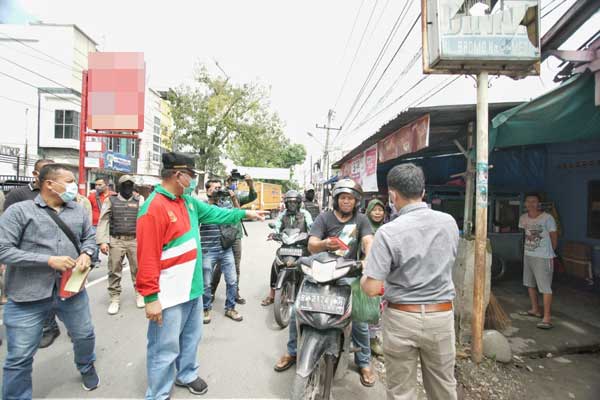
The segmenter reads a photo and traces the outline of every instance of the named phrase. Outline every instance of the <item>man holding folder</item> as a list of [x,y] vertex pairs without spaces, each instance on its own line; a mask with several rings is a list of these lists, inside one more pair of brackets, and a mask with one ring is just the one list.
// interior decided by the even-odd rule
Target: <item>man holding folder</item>
[[76,271],[79,276],[90,267],[92,255],[96,246],[94,232],[87,211],[74,201],[77,194],[77,185],[74,175],[64,165],[50,164],[43,167],[40,172],[40,194],[33,200],[23,201],[12,206],[0,218],[0,263],[7,263],[5,288],[8,296],[8,302],[4,307],[4,322],[7,331],[8,351],[4,365],[2,398],[32,398],[32,368],[33,358],[41,339],[44,321],[51,311],[55,311],[65,325],[73,343],[74,361],[82,377],[83,388],[88,391],[97,388],[99,380],[94,367],[95,355],[95,338],[86,290],[65,294],[61,282],[61,276],[69,271]]

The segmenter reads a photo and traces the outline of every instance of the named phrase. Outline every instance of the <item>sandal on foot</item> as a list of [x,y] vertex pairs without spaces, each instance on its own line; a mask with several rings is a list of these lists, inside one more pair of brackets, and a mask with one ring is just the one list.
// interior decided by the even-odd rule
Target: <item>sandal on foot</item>
[[363,386],[367,387],[371,387],[375,386],[376,378],[374,374],[370,368],[361,368],[359,372],[360,376],[360,381]]
[[520,311],[519,310],[518,315],[523,316],[534,317],[538,318],[542,318],[543,316],[541,313],[539,314],[532,313],[531,311]]
[[278,361],[274,368],[275,372],[281,372],[285,371],[295,364],[296,362],[296,356],[292,356],[288,354],[286,354]]
[[261,305],[265,307],[270,305],[274,303],[274,298],[269,296],[262,300]]
[[541,329],[548,330],[553,328],[553,324],[550,322],[541,322],[537,324],[537,328]]

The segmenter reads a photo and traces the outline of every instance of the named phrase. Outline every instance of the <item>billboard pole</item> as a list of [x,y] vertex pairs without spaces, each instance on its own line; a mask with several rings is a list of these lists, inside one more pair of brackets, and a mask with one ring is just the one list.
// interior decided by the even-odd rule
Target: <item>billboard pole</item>
[[87,179],[86,174],[86,170],[84,165],[85,161],[85,147],[87,127],[87,110],[88,88],[88,70],[82,70],[82,81],[81,104],[80,121],[79,144],[79,174],[78,181],[79,193],[82,195],[86,195],[86,185]]
[[476,168],[476,190],[477,194],[476,207],[476,221],[474,277],[473,307],[472,320],[472,358],[475,363],[481,363],[483,352],[483,339],[484,317],[485,312],[484,301],[486,276],[487,236],[488,190],[488,72],[480,72],[477,77],[477,130],[476,155],[477,159]]

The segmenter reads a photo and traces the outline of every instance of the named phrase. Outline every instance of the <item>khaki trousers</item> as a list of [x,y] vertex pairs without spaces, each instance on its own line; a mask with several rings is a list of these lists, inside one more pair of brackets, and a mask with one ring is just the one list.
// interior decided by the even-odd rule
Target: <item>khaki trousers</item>
[[124,239],[110,236],[110,248],[108,260],[108,290],[111,300],[118,301],[122,290],[121,283],[124,256],[127,256],[130,268],[131,278],[133,283],[134,289],[137,293],[136,286],[136,276],[138,267],[137,260],[137,243],[135,237],[128,239]]
[[424,385],[428,399],[437,400],[457,400],[456,381],[454,374],[455,358],[455,342],[454,319],[453,311],[430,313],[412,313],[386,308],[383,315],[383,347],[385,359],[387,379],[387,400],[412,400],[417,399],[417,364],[420,357]]

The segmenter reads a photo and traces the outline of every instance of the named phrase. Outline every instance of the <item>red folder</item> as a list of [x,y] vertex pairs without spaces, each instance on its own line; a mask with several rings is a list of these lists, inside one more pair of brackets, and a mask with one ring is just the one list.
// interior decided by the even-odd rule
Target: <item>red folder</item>
[[63,272],[62,272],[59,290],[59,297],[62,299],[66,299],[71,297],[82,291],[84,287],[88,276],[92,268],[88,268],[82,281],[78,291],[74,292],[68,291],[65,288],[70,279],[72,275],[73,269],[69,269]]
[[339,237],[330,237],[329,240],[331,240],[333,242],[338,244],[341,250],[345,250],[343,251],[349,250],[349,248],[347,244],[342,241]]

